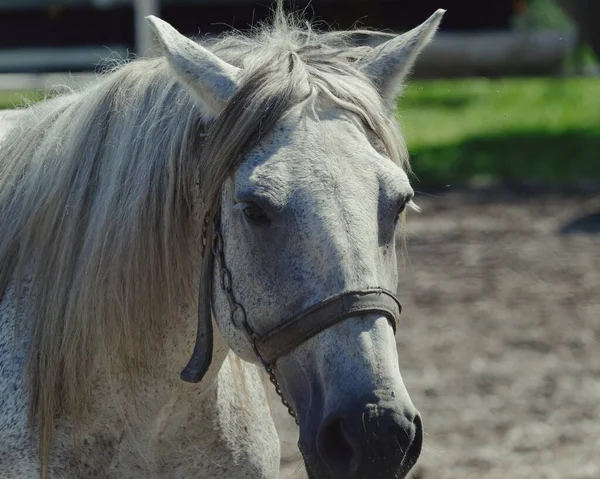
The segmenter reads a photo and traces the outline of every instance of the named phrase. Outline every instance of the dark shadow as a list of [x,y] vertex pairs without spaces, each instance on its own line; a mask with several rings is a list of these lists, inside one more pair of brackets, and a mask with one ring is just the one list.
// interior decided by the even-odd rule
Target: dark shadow
[[600,181],[600,132],[583,129],[551,134],[546,131],[531,131],[471,138],[461,143],[436,147],[411,150],[413,169],[416,176],[413,182],[416,189],[444,188],[450,185],[455,187],[469,185],[476,179],[482,179],[489,183],[523,183],[552,185],[589,184]]
[[422,197],[432,197],[438,199],[436,209],[452,209],[456,206],[452,203],[446,204],[443,199],[446,195],[453,195],[460,193],[462,204],[479,205],[501,204],[506,205],[522,204],[525,200],[534,200],[544,204],[549,200],[554,201],[562,198],[566,201],[572,201],[576,199],[582,201],[593,201],[600,193],[600,187],[593,190],[570,185],[568,187],[551,185],[541,183],[535,184],[520,182],[499,181],[491,185],[481,186],[459,186],[415,188],[416,203],[419,204]]
[[600,234],[600,211],[574,220],[559,228],[559,233],[564,234]]

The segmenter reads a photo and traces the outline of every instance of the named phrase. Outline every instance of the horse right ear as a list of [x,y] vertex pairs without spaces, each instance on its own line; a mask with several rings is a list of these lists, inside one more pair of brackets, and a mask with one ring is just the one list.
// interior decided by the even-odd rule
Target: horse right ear
[[445,10],[439,9],[419,26],[403,34],[390,37],[386,34],[376,34],[372,37],[376,46],[358,62],[359,68],[370,77],[384,98],[390,102],[395,102],[396,95],[402,87],[402,83],[414,65],[419,54],[430,41],[438,28],[444,14]]
[[216,116],[221,112],[228,99],[234,94],[238,87],[241,70],[234,66],[222,60],[213,53],[180,33],[168,23],[154,16],[146,17],[158,39],[165,56],[178,78],[189,87],[197,100],[208,109],[211,116]]

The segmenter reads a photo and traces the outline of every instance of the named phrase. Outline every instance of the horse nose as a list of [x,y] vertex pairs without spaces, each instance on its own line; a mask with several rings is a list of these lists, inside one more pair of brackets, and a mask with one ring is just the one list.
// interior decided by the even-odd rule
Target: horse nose
[[317,435],[317,451],[321,459],[328,469],[332,477],[357,478],[367,477],[390,478],[404,478],[417,461],[421,451],[423,436],[421,419],[417,411],[400,414],[393,410],[382,410],[376,407],[368,407],[360,411],[330,414],[319,428]]

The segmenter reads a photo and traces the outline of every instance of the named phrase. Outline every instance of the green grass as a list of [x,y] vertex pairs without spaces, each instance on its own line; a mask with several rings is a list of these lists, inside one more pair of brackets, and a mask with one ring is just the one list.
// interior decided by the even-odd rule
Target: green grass
[[591,78],[547,79],[521,79],[487,80],[483,79],[419,81],[410,83],[399,103],[399,113],[404,133],[413,161],[414,172],[423,185],[463,184],[475,178],[490,180],[529,180],[562,184],[589,179],[600,179],[600,80]]
[[32,102],[38,101],[44,98],[44,93],[37,91],[30,91],[25,90],[21,91],[0,91],[0,110],[5,109],[9,109],[17,107],[22,106],[28,102]]

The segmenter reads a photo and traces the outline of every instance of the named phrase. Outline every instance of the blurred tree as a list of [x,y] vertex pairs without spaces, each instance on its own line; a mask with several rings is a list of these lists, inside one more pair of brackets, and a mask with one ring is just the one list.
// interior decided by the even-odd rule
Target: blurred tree
[[600,59],[600,0],[556,0],[557,3],[577,25],[582,40],[590,44],[597,58]]
[[561,30],[568,31],[576,29],[576,25],[571,19],[557,4],[555,0],[514,0],[514,10],[515,14],[512,26],[519,30],[535,30],[540,29]]

